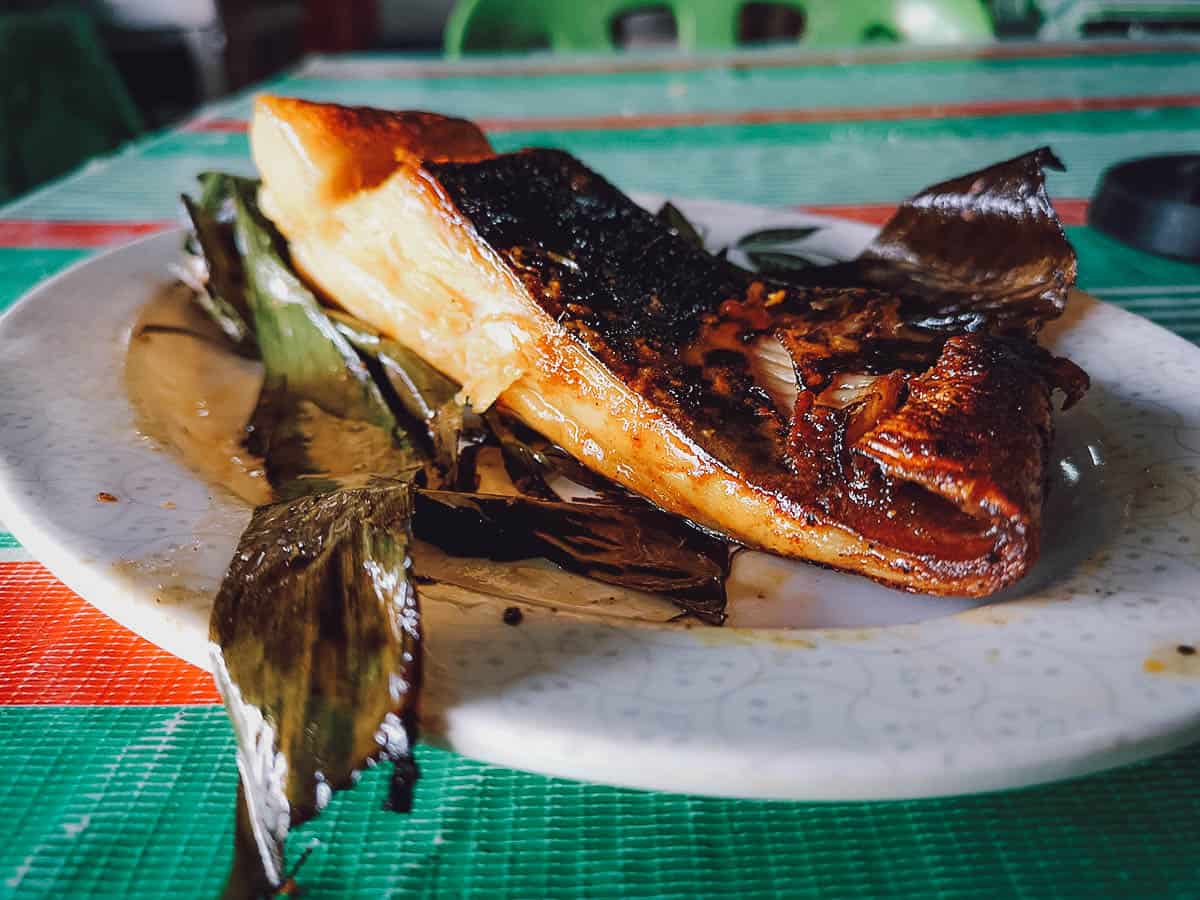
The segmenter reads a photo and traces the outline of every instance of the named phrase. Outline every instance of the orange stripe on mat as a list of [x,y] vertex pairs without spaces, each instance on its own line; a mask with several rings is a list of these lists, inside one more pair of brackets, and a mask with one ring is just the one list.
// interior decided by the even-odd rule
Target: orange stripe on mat
[[81,248],[100,247],[123,244],[143,236],[173,227],[176,223],[168,221],[135,221],[101,222],[46,220],[5,219],[0,221],[0,247],[13,248]]
[[[846,107],[739,110],[592,116],[479,118],[475,122],[487,132],[623,130],[731,125],[804,124],[1046,114],[1061,112],[1102,111],[1173,108],[1190,108],[1200,106],[1200,94],[1166,94],[1135,96],[1079,97],[999,100],[869,107]],[[213,118],[193,120],[183,130],[197,132],[239,132],[247,129],[246,121],[238,119]]]
[[[883,204],[830,204],[797,206],[798,210],[828,215],[882,227],[896,210],[896,204]],[[1076,198],[1052,198],[1053,204],[1063,225],[1072,226],[1085,225],[1087,220],[1088,200]]]
[[47,569],[35,562],[0,563],[0,705],[93,705],[134,706],[211,704],[220,702],[209,674],[171,655],[108,618],[57,580]]

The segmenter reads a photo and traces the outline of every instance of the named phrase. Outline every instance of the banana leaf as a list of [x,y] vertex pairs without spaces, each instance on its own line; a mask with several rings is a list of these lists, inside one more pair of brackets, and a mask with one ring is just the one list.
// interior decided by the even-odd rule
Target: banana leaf
[[929,187],[905,201],[863,253],[854,261],[797,272],[794,281],[820,286],[870,287],[891,292],[904,300],[904,317],[912,324],[935,331],[972,331],[1033,336],[1044,322],[1061,314],[1076,276],[1077,260],[1045,188],[1045,170],[1065,168],[1049,148],[1043,148]]
[[738,239],[735,246],[739,249],[746,251],[761,249],[776,249],[781,246],[803,240],[821,230],[821,226],[797,226],[762,229],[745,235]]
[[490,433],[500,445],[506,470],[514,485],[521,493],[546,499],[560,499],[560,495],[550,485],[556,478],[564,478],[590,490],[604,498],[633,498],[620,485],[590,470],[564,450],[494,407],[482,416]]
[[704,245],[704,238],[697,229],[676,206],[668,201],[660,209],[656,214],[657,218],[674,231],[681,237],[696,247],[703,249]]
[[566,570],[624,587],[664,595],[686,612],[710,624],[720,625],[725,619],[725,582],[730,566],[730,549],[724,540],[707,535],[678,518],[645,504],[633,507],[604,502],[555,501],[529,497],[419,489],[414,502],[413,535],[452,555],[504,561],[545,557]]
[[446,485],[458,483],[462,440],[467,410],[457,398],[461,386],[428,364],[412,350],[385,336],[368,324],[342,311],[326,308],[326,312],[336,328],[359,352],[370,367],[376,366],[376,380],[398,416],[406,416],[422,424],[437,471],[433,480]]
[[[724,618],[727,545],[638,500],[625,505],[562,502],[545,481],[558,473],[603,487],[609,484],[557,449],[515,431],[494,414],[489,421],[516,474],[545,487],[542,500],[433,490],[412,494],[414,479],[424,470],[429,485],[474,486],[468,461],[477,442],[455,385],[406,348],[349,315],[323,307],[290,266],[283,241],[255,204],[255,182],[231,178],[207,181],[201,204],[189,204],[205,227],[230,221],[246,324],[264,364],[264,384],[249,430],[249,448],[263,457],[267,476],[280,501],[256,510],[219,592],[211,626],[214,669],[238,738],[242,806],[228,896],[257,896],[284,886],[282,846],[290,827],[316,814],[332,792],[351,783],[354,770],[380,755],[395,762],[400,783],[392,805],[404,806],[401,788],[412,783],[408,713],[419,663],[419,625],[408,557],[410,525],[446,552],[492,560],[543,558],[606,583],[665,596],[688,613],[718,625]],[[381,750],[371,743],[378,732],[391,741]]]
[[401,428],[362,359],[336,327],[284,258],[273,229],[256,208],[252,184],[234,182],[235,235],[245,270],[248,303],[265,371],[261,396],[250,426],[249,447],[264,458],[267,477],[279,497],[287,498],[315,490],[330,490],[342,476],[410,477],[425,463],[418,449]]
[[500,444],[505,469],[519,493],[547,500],[560,500],[560,496],[551,488],[547,479],[555,473],[554,466],[541,450],[518,437],[515,422],[511,422],[494,408],[482,415],[489,431]]
[[440,373],[409,348],[383,335],[371,325],[341,310],[325,308],[325,312],[333,322],[336,329],[357,349],[366,354],[385,360],[389,378],[396,386],[397,393],[406,410],[416,418],[426,422],[434,418],[442,407],[453,401],[461,388],[455,381]]
[[815,266],[826,266],[835,261],[829,256],[809,252],[774,250],[752,250],[748,249],[743,251],[755,270],[767,275],[785,278],[794,273]]
[[197,302],[241,354],[252,357],[257,355],[257,345],[249,323],[251,316],[246,296],[246,287],[241,257],[235,245],[233,228],[232,199],[234,185],[239,182],[256,186],[257,182],[219,173],[204,173],[199,178],[202,188],[199,202],[186,195],[181,198],[192,225],[192,230],[185,242],[185,261],[177,274],[194,288]]
[[316,815],[335,791],[352,785],[360,769],[381,759],[394,764],[388,807],[406,811],[416,771],[411,758],[416,693],[420,676],[420,620],[417,597],[409,578],[411,484],[387,479],[366,479],[353,486],[260,507],[253,515],[216,598],[209,631],[214,676],[235,730],[241,786],[238,839],[226,897],[259,897],[284,887],[283,846],[290,829]]
[[[483,416],[489,430],[500,444],[507,473],[522,496],[499,499],[494,495],[424,491],[418,494],[416,528],[421,538],[449,554],[499,560],[547,558],[567,571],[630,589],[664,595],[687,613],[715,626],[724,622],[726,601],[725,585],[731,557],[728,544],[657,508],[589,469],[530,429],[493,408]],[[566,502],[551,483],[562,477],[597,493],[598,497]]]

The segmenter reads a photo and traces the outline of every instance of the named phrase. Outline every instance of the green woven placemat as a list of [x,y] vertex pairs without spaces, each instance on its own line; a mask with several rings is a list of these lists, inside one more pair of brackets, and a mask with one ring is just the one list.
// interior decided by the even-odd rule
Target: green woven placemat
[[[1102,776],[1017,792],[934,801],[826,804],[747,802],[638,792],[558,780],[475,763],[425,746],[418,752],[423,775],[410,816],[383,812],[384,772],[367,772],[358,787],[335,798],[321,818],[295,831],[288,847],[292,861],[313,841],[318,842],[301,872],[308,897],[614,898],[1017,897],[1021,898],[1198,897],[1196,848],[1200,793],[1200,747]],[[231,732],[219,707],[129,709],[49,708],[0,709],[0,801],[7,839],[0,844],[0,895],[29,896],[209,897],[218,892],[229,856],[236,779]]]

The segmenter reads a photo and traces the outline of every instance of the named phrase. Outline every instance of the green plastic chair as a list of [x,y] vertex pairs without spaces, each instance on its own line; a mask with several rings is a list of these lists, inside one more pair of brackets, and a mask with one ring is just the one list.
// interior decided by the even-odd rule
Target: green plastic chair
[[[723,49],[737,46],[739,16],[747,0],[586,0],[459,0],[451,13],[444,32],[444,50],[448,57],[459,57],[465,53],[547,47],[556,51],[599,51],[616,49],[613,25],[615,18],[632,11],[667,8],[675,18],[678,44],[683,49]],[[917,43],[952,43],[994,40],[994,28],[984,4],[978,0],[786,0],[775,5],[793,8],[806,16],[801,46],[826,48],[853,46],[881,39]]]
[[79,10],[55,9],[40,13],[0,15],[0,199],[14,195],[65,172],[90,157],[112,149],[141,132],[143,123],[117,72],[103,50],[90,18]]

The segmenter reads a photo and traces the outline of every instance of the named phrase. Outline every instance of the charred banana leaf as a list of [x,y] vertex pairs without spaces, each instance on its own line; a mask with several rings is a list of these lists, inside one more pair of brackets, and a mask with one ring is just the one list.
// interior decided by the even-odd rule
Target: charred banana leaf
[[235,729],[242,789],[238,853],[226,897],[260,897],[284,887],[283,844],[290,829],[317,814],[336,790],[352,785],[360,769],[380,759],[394,763],[389,805],[398,810],[407,809],[415,770],[410,755],[420,663],[420,620],[416,594],[410,581],[409,531],[412,497],[409,483],[372,478],[361,485],[260,507],[246,530],[216,599],[209,632],[215,679]]
[[286,498],[335,487],[342,476],[410,477],[424,463],[415,446],[402,431],[366,365],[289,266],[271,228],[257,210],[250,185],[234,183],[235,232],[245,271],[249,306],[265,372],[262,394],[251,424],[250,447],[265,458],[268,479],[279,496]]
[[668,201],[664,203],[656,214],[657,218],[674,231],[677,235],[696,247],[703,249],[705,240],[699,231],[674,204]]
[[1045,189],[1045,169],[1063,170],[1063,164],[1046,146],[1026,154],[928,188],[904,202],[860,257],[850,262],[802,273],[804,283],[880,288],[903,298],[906,318],[915,325],[937,331],[976,331],[1033,336],[1044,322],[1061,314],[1076,276],[1077,260]]
[[518,436],[519,424],[510,420],[492,408],[483,417],[489,431],[500,445],[505,470],[516,488],[522,494],[546,500],[556,501],[562,499],[550,486],[548,480],[555,472],[555,468],[542,450]]
[[725,583],[730,563],[729,545],[698,530],[678,518],[648,506],[632,509],[613,503],[551,501],[529,497],[428,490],[416,493],[413,526],[415,536],[452,555],[504,560],[544,557],[569,571],[628,588],[664,595],[685,611],[710,624],[721,624],[725,617]]
[[[196,228],[196,249],[207,261],[210,315],[245,327],[225,334],[262,358],[265,382],[249,431],[249,448],[264,457],[268,479],[281,501],[256,510],[218,595],[211,624],[213,668],[237,735],[241,784],[237,854],[228,896],[262,896],[286,887],[282,845],[291,827],[317,814],[334,790],[351,785],[355,771],[379,757],[396,763],[392,806],[402,808],[415,773],[409,752],[419,661],[419,619],[409,560],[410,523],[448,553],[498,560],[547,558],[567,570],[622,587],[664,595],[687,612],[716,625],[724,619],[727,545],[622,492],[534,434],[513,429],[495,412],[487,418],[515,481],[539,500],[434,490],[412,493],[419,472],[433,487],[473,484],[463,439],[469,423],[455,385],[406,348],[354,318],[323,307],[291,267],[285,245],[255,203],[256,182],[228,176],[210,176],[199,204],[188,203]],[[547,479],[564,476],[608,495],[604,502],[568,503],[557,498]]]
[[518,421],[493,408],[484,414],[483,418],[491,435],[501,447],[506,470],[519,492],[551,501],[562,498],[549,484],[557,478],[564,478],[593,492],[604,498],[631,500],[636,499],[618,484],[590,470],[560,447],[550,442]]
[[177,274],[195,290],[196,301],[242,355],[257,356],[257,346],[250,324],[251,317],[248,303],[242,261],[234,240],[232,199],[235,184],[241,183],[255,190],[258,182],[221,173],[204,173],[199,178],[202,188],[199,202],[186,195],[181,198],[193,228],[185,243],[185,258]]
[[339,310],[325,309],[326,313],[337,329],[375,370],[376,380],[398,415],[419,423],[427,438],[433,462],[437,470],[431,481],[453,486],[459,479],[458,471],[464,421],[467,411],[458,399],[459,385],[439,372],[405,346],[381,334],[371,326]]
[[[452,555],[480,557],[498,561],[532,558],[546,558],[568,571],[627,588],[664,595],[683,610],[710,624],[720,625],[725,619],[726,594],[724,584],[729,572],[730,548],[725,542],[700,531],[682,519],[663,512],[590,470],[531,430],[494,409],[483,415],[488,428],[501,447],[506,471],[522,497],[503,497],[465,492],[420,491],[416,505],[420,511],[414,526],[420,537]],[[551,484],[562,478],[598,493],[586,501],[566,502]]]

